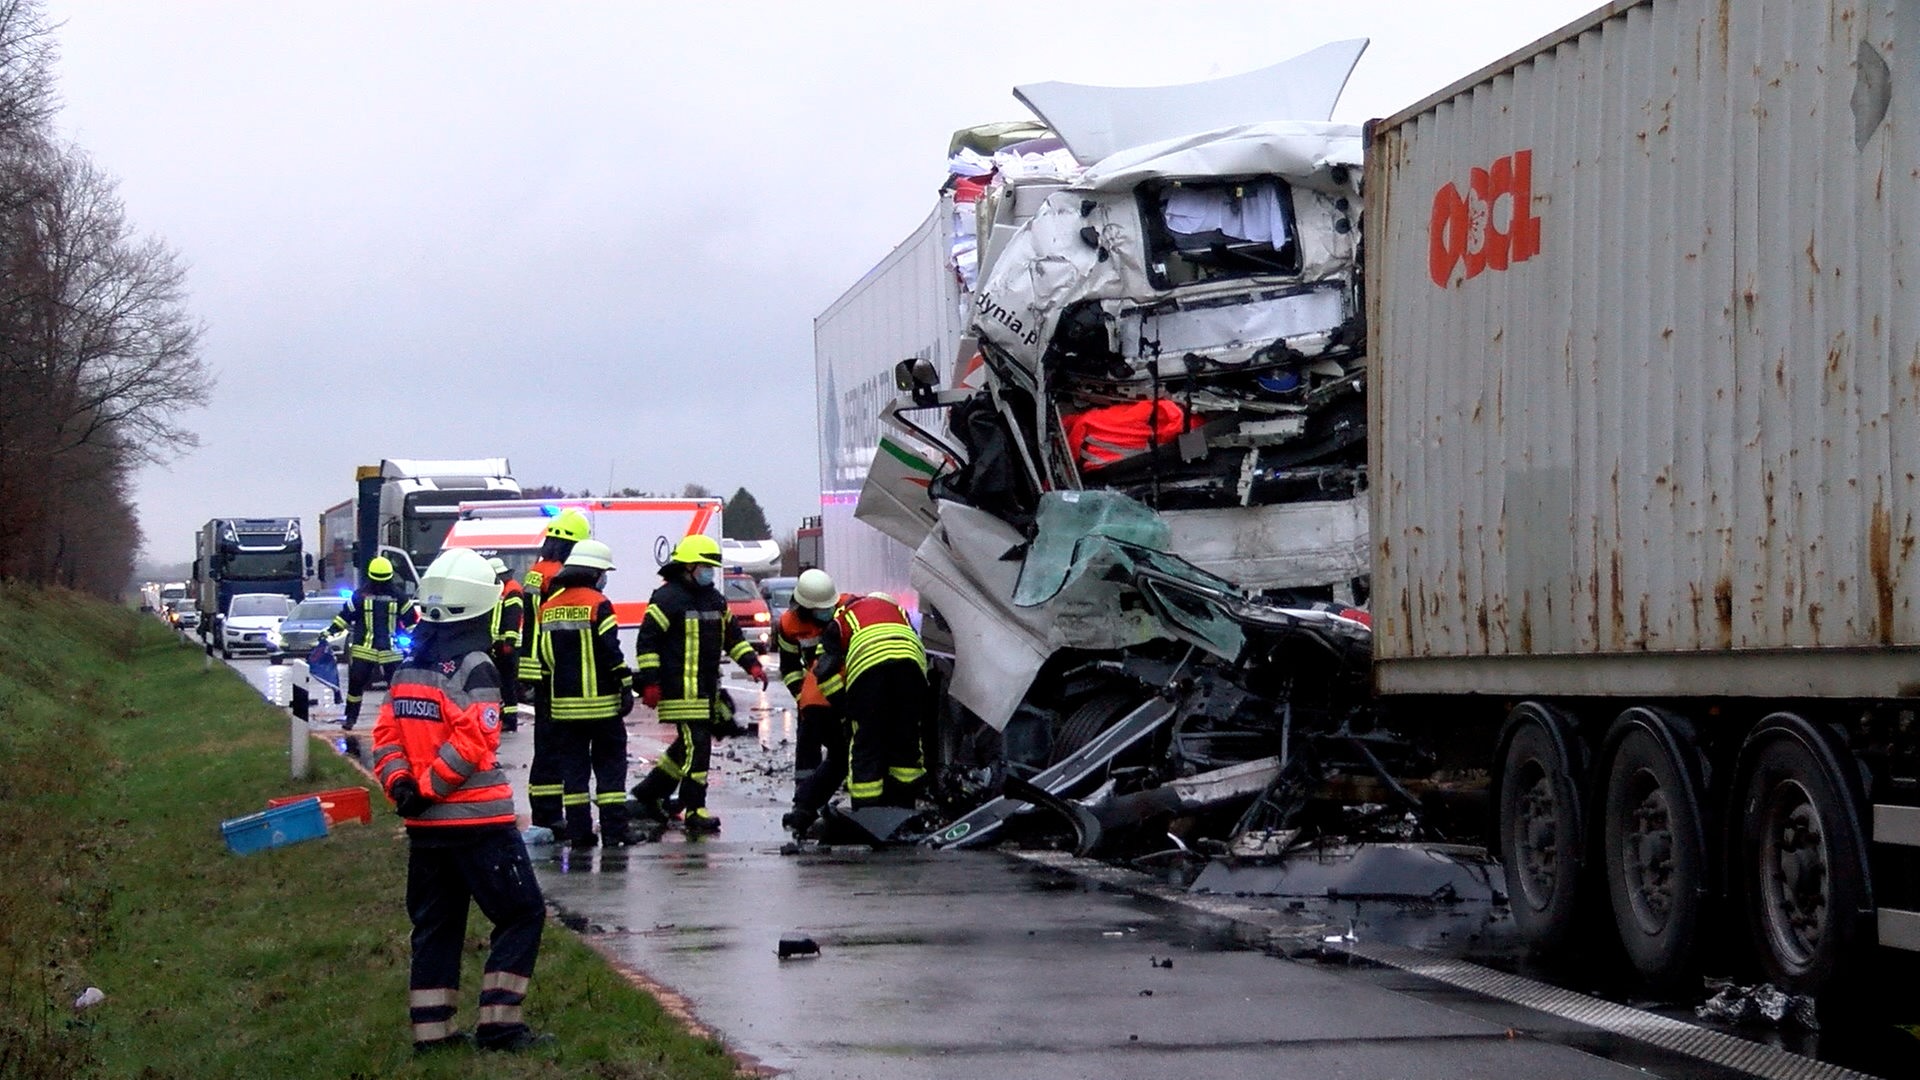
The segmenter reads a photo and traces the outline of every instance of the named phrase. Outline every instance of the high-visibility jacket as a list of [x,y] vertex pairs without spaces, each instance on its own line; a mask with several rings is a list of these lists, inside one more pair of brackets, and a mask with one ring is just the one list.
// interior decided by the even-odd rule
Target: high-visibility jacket
[[539,609],[539,637],[534,651],[541,670],[552,720],[559,721],[616,719],[620,714],[623,692],[631,689],[632,677],[619,646],[617,618],[609,598],[588,585],[566,584],[546,600]]
[[712,701],[718,691],[719,665],[723,653],[746,669],[758,665],[757,655],[733,620],[724,596],[712,586],[698,586],[685,579],[669,579],[653,592],[638,632],[634,681],[642,687],[659,683],[662,698],[656,710],[661,721],[671,723],[704,722],[712,720]]
[[[525,614],[522,630],[522,640],[530,643],[538,641],[539,608],[546,598],[548,585],[563,567],[562,561],[553,559],[540,559],[527,571],[522,580],[524,609]],[[517,660],[517,678],[523,682],[539,682],[543,676],[534,647],[522,651]]]
[[491,640],[496,649],[503,647],[509,651],[518,651],[522,642],[522,626],[525,614],[523,589],[519,583],[509,578],[503,585],[502,594],[492,613],[490,623]]
[[[782,682],[794,696],[797,707],[804,708],[829,705],[828,700],[820,689],[818,680],[811,668],[817,652],[823,627],[801,616],[795,609],[789,607],[776,621],[772,640],[778,655]],[[853,599],[850,594],[841,594],[840,603]]]
[[356,590],[330,625],[328,634],[344,629],[349,631],[349,653],[352,658],[382,663],[396,662],[403,658],[395,636],[410,624],[411,604],[395,594],[382,590]]
[[820,648],[822,655],[816,666],[822,692],[832,701],[874,665],[893,660],[910,660],[924,673],[927,665],[923,646],[903,608],[890,600],[872,596],[844,600],[836,608],[832,622],[822,635]]
[[515,821],[513,791],[496,763],[502,710],[499,676],[487,653],[487,623],[477,619],[451,624],[427,624],[412,656],[396,673],[374,727],[374,773],[390,799],[396,782],[409,777],[434,804],[419,816],[405,819],[410,828],[512,825]]

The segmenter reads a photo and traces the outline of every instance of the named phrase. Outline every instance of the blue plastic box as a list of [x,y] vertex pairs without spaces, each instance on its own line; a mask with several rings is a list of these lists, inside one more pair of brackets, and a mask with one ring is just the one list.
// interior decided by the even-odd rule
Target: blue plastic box
[[221,822],[221,830],[228,846],[234,853],[243,855],[326,836],[328,831],[321,803],[317,796],[279,807]]

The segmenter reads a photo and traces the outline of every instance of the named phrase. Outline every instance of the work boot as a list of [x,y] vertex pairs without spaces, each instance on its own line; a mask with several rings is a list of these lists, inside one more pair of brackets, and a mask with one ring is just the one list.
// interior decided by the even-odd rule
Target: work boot
[[574,833],[570,832],[568,842],[571,849],[577,851],[591,850],[597,846],[599,842],[598,836],[591,832],[581,833]]
[[416,1056],[444,1051],[471,1048],[474,1044],[473,1036],[465,1032],[456,1032],[438,1039],[413,1042],[413,1051]]
[[819,815],[814,811],[797,805],[781,817],[781,826],[798,837],[804,837],[811,828]]
[[703,806],[686,814],[683,823],[683,829],[688,836],[693,836],[717,833],[721,830],[722,821]]
[[670,821],[668,813],[661,801],[657,799],[646,800],[630,797],[626,804],[626,808],[629,821],[636,823],[644,822],[657,824],[664,828]]
[[547,1033],[536,1033],[523,1024],[515,1024],[503,1033],[482,1032],[476,1036],[475,1043],[480,1050],[517,1053],[552,1046],[556,1041],[555,1035]]

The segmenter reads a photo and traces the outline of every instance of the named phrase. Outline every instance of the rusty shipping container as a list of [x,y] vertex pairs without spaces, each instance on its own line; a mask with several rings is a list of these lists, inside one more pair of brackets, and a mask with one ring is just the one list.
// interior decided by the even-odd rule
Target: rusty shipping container
[[1372,127],[1366,176],[1377,680],[1384,693],[1890,698],[1920,695],[1920,551],[1920,90],[1920,7],[1891,0],[1645,0],[1616,3]]

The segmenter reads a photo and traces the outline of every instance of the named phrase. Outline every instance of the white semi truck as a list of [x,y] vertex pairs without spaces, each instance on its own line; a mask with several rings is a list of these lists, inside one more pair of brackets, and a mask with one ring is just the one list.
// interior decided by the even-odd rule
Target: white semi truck
[[[1235,777],[1223,841],[1241,857],[1261,858],[1344,826],[1315,806],[1382,807],[1498,853],[1519,930],[1540,949],[1564,948],[1591,911],[1649,981],[1677,982],[1714,954],[1799,992],[1843,989],[1875,945],[1920,949],[1914,846],[1920,845],[1920,564],[1920,302],[1920,98],[1900,57],[1920,49],[1920,26],[1904,5],[1867,0],[1621,0],[1381,122],[1360,133],[1301,123],[1241,124],[1113,152],[1053,193],[983,266],[970,322],[982,369],[959,380],[901,354],[900,444],[917,449],[934,498],[923,506],[874,469],[872,517],[915,551],[908,571],[932,640],[949,656],[935,749],[959,816],[935,841],[960,844],[1001,832],[1010,802],[1053,804],[1088,848],[1127,823],[1208,812],[1199,780]],[[1094,468],[1077,453],[1072,416],[1094,404],[1178,403],[1178,430]],[[1277,259],[1187,227],[1245,221],[1244,204],[1271,189],[1291,216],[1294,257]],[[1225,289],[1212,274],[1249,261],[1264,295]],[[1356,524],[1363,542],[1348,596],[1335,560]],[[1280,573],[1306,559],[1332,605]],[[1169,193],[1195,190],[1240,206],[1195,207]],[[1261,391],[1306,408],[1255,414]],[[1357,500],[1362,515],[1331,531],[1331,510]],[[1268,527],[1294,510],[1316,516],[1312,527]],[[1208,470],[1241,449],[1239,472]]]

